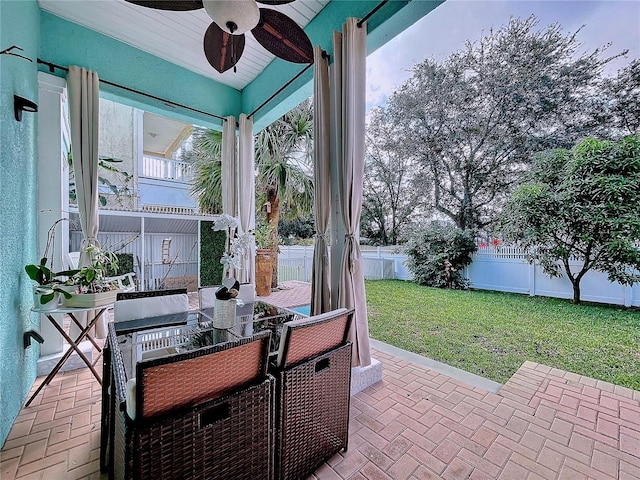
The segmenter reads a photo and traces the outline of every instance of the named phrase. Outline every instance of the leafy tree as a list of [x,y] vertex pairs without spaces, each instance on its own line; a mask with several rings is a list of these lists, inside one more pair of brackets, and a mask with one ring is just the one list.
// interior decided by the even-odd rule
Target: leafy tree
[[452,288],[461,289],[468,288],[469,282],[462,274],[462,269],[470,264],[472,260],[472,254],[478,249],[469,231],[464,231],[450,224],[442,225],[433,221],[426,229],[411,238],[408,245],[406,265],[414,275],[414,281],[420,284],[440,288]]
[[284,244],[295,244],[302,240],[311,239],[315,232],[315,223],[312,215],[308,215],[304,216],[299,216],[292,219],[282,218],[280,219],[278,229],[280,238]]
[[373,110],[367,130],[366,140],[367,154],[366,159],[363,198],[363,210],[360,224],[362,236],[369,238],[371,242],[383,245],[398,244],[404,231],[424,212],[425,196],[423,187],[418,180],[419,171],[411,154],[403,149],[397,140],[404,125],[396,123],[385,110],[380,108]]
[[579,127],[584,120],[584,99],[598,86],[602,67],[613,58],[600,59],[603,48],[588,54],[578,55],[577,33],[564,36],[558,24],[536,32],[537,20],[533,16],[525,20],[513,19],[505,26],[488,34],[475,43],[468,42],[462,50],[451,55],[441,64],[429,59],[414,67],[413,76],[391,96],[386,108],[390,117],[403,126],[395,142],[401,152],[410,152],[423,168],[422,174],[433,182],[431,202],[437,211],[449,218],[461,229],[482,228],[491,223],[531,159],[531,152],[573,145],[582,131]]
[[[532,252],[531,259],[539,261],[546,274],[561,278],[563,268],[573,287],[573,303],[580,304],[580,282],[589,269],[608,273],[609,280],[631,285],[640,280],[640,209],[640,137],[634,135],[617,142],[587,138],[570,150],[555,150],[539,155],[524,184],[520,186],[506,204],[499,227],[507,241],[513,241]],[[577,271],[572,270],[570,263],[574,259],[583,263]]]
[[[279,238],[278,227],[281,212],[285,212],[288,218],[311,213],[313,206],[313,186],[310,169],[313,141],[313,111],[311,102],[307,100],[280,118],[257,134],[255,139],[256,165],[258,173],[256,177],[256,190],[258,205],[266,205],[266,220],[271,225],[274,238]],[[272,287],[277,287],[277,258],[278,250],[277,245],[272,248],[273,269]]]

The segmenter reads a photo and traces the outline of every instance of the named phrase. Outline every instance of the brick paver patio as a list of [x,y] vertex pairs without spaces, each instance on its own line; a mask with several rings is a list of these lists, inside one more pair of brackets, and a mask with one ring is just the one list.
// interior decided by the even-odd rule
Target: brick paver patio
[[[312,479],[394,480],[457,479],[483,480],[596,479],[640,480],[640,392],[527,361],[497,393],[471,386],[459,380],[383,351],[373,350],[373,356],[383,364],[383,380],[352,397],[349,450],[336,455],[314,473]],[[103,479],[99,472],[100,412],[100,387],[87,368],[58,374],[29,407],[21,410],[0,454],[0,479]]]

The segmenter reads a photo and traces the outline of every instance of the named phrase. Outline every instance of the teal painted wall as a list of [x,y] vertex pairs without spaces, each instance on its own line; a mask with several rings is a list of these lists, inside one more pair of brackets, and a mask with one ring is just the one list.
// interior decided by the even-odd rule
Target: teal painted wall
[[38,317],[29,312],[32,304],[31,283],[23,269],[25,264],[36,261],[36,173],[37,151],[37,114],[24,112],[22,122],[14,121],[13,94],[38,102],[38,93],[36,60],[39,46],[39,10],[36,0],[1,0],[0,5],[0,50],[15,44],[23,49],[22,54],[35,61],[31,62],[14,56],[0,55],[0,164],[3,172],[0,178],[0,195],[2,208],[0,214],[0,276],[2,283],[0,290],[0,445],[4,444],[7,435],[36,377],[36,361],[40,350],[35,345],[26,350],[23,349],[23,332],[37,327]]
[[[189,71],[116,40],[46,12],[41,11],[41,42],[39,56],[42,60],[62,66],[76,65],[96,71],[101,80],[105,80],[203,111],[217,114],[221,116],[234,115],[238,116],[240,112],[242,95],[239,91]],[[221,120],[179,108],[169,108],[161,102],[100,83],[101,96],[158,114],[212,128],[220,128]],[[55,75],[66,76],[66,72],[56,70]],[[41,70],[48,71],[47,67],[40,66]]]

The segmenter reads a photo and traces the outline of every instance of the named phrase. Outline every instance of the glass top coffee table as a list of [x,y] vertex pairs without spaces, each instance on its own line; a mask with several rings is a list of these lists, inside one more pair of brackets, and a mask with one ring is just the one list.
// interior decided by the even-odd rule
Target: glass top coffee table
[[150,359],[175,354],[251,336],[266,329],[271,332],[270,355],[277,355],[283,324],[302,317],[295,312],[258,301],[237,306],[235,317],[221,320],[214,315],[214,308],[196,311],[146,318],[129,322],[113,324],[118,344],[118,348],[121,352],[127,378],[134,376],[136,363]]

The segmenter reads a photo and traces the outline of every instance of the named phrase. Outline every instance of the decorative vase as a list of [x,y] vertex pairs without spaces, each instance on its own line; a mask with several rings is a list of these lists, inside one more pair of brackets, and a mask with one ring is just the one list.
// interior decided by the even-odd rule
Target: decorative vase
[[235,299],[225,300],[215,299],[213,315],[213,327],[220,329],[225,329],[232,328],[236,322],[236,308],[237,304]]
[[33,285],[33,294],[34,308],[41,311],[50,311],[58,308],[60,299],[60,295],[58,292],[54,292],[53,297],[50,301],[43,303],[41,301],[42,296],[50,292],[44,291],[49,289],[45,288],[44,289],[38,285]]
[[258,249],[256,252],[256,282],[255,286],[257,296],[269,296],[271,292],[271,282],[273,265],[272,264],[272,260],[269,249]]

